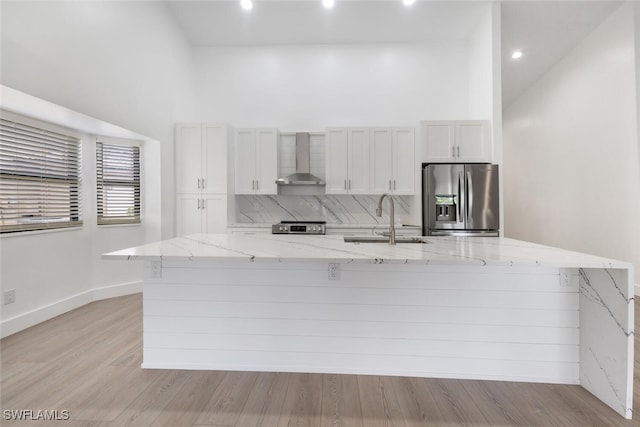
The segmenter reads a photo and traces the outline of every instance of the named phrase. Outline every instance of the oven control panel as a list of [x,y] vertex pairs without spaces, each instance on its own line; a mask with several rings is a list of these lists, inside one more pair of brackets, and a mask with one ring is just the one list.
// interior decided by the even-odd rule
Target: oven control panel
[[324,235],[326,231],[326,224],[323,222],[287,222],[283,221],[283,222],[276,224],[272,225],[272,234],[309,234]]

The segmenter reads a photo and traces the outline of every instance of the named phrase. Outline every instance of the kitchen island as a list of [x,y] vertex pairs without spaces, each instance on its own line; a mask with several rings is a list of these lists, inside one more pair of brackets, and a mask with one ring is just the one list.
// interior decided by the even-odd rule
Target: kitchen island
[[197,234],[106,254],[103,258],[145,262],[143,300],[144,368],[309,372],[391,375],[580,384],[627,419],[632,417],[633,376],[633,267],[627,263],[504,238],[427,237],[425,244],[344,243],[342,236],[309,236],[254,234]]

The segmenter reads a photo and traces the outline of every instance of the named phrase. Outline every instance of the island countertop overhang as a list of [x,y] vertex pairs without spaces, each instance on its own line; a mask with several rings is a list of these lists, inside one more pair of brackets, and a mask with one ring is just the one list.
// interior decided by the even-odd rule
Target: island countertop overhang
[[341,235],[310,236],[257,234],[194,234],[104,254],[102,259],[140,261],[222,261],[255,262],[307,262],[389,264],[493,266],[542,266],[572,268],[620,268],[633,270],[632,264],[625,262],[507,238],[485,237],[428,237],[425,244],[414,243],[391,245],[380,243],[346,243]]

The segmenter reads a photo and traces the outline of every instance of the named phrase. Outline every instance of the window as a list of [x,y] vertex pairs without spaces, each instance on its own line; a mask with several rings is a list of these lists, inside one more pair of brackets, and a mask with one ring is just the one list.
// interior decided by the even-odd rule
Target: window
[[80,140],[75,137],[4,119],[0,120],[0,232],[4,233],[55,228],[76,227],[82,225],[81,216],[80,190],[81,178]]
[[133,224],[140,223],[141,201],[140,192],[140,148],[133,146],[114,145],[97,142],[97,220],[99,225],[112,224]]

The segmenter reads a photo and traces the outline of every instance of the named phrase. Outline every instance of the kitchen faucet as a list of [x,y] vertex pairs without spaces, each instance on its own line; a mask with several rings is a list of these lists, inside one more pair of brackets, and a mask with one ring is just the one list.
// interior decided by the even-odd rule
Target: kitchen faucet
[[389,239],[389,245],[396,245],[395,238],[394,213],[394,203],[392,197],[385,192],[379,199],[378,206],[376,210],[376,214],[378,217],[382,217],[382,202],[385,197],[389,198],[390,204],[390,216]]

